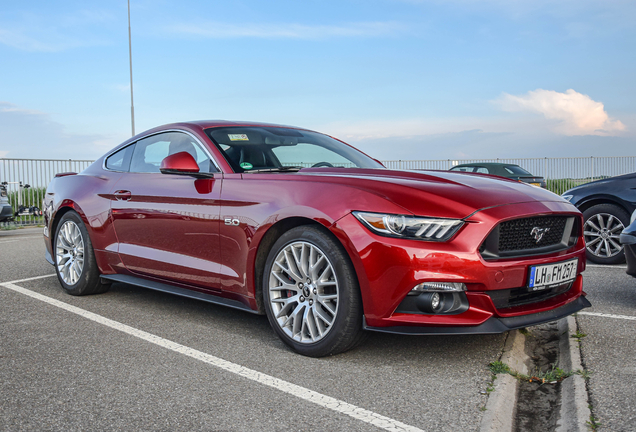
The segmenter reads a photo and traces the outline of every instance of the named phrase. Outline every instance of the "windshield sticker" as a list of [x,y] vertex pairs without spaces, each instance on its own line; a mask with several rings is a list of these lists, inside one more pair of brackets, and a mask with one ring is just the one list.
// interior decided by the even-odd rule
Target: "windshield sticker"
[[245,134],[228,134],[229,139],[232,141],[249,141],[248,136]]
[[248,170],[253,168],[253,165],[251,163],[247,162],[242,162],[241,164],[240,162],[240,167],[244,169]]

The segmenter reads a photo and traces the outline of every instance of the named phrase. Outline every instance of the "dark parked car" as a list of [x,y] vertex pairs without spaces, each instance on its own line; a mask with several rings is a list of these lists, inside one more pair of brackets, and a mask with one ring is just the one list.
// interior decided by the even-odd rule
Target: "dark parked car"
[[583,295],[581,273],[586,267],[581,213],[570,203],[547,191],[496,177],[447,172],[408,172],[389,170],[365,154],[334,138],[304,129],[263,124],[207,121],[165,125],[140,134],[118,146],[80,173],[59,173],[48,187],[45,198],[45,232],[46,258],[54,265],[62,288],[72,296],[105,292],[111,282],[121,282],[203,300],[266,316],[277,335],[296,351],[309,356],[322,356],[345,351],[360,342],[365,330],[405,334],[497,333],[562,318],[590,305]]
[[630,216],[636,208],[636,173],[635,173],[600,180],[584,184],[566,191],[562,196],[582,211],[585,222],[584,231],[587,248],[587,257],[590,261],[601,264],[616,264],[625,262],[625,254],[619,238],[623,229],[629,225]]
[[631,222],[629,226],[623,230],[620,236],[620,241],[624,248],[624,251],[627,264],[627,274],[636,277],[636,211],[633,211],[631,218]]
[[502,163],[468,163],[454,166],[449,171],[459,171],[495,175],[508,178],[522,182],[531,184],[535,186],[546,188],[546,183],[544,177],[535,176],[518,165]]
[[12,219],[14,215],[13,214],[13,210],[9,202],[8,197],[6,185],[0,183],[0,222],[4,222]]

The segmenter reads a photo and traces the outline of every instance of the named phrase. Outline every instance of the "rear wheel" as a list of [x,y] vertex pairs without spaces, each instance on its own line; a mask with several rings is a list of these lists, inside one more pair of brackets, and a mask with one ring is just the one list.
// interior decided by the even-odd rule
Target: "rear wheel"
[[108,290],[111,284],[101,284],[99,271],[96,262],[91,241],[86,228],[81,218],[76,212],[70,211],[63,215],[57,227],[53,246],[56,272],[59,280],[64,290],[71,295],[84,295],[102,293]]
[[281,236],[269,252],[265,267],[263,281],[263,292],[265,308],[270,324],[281,339],[294,350],[304,355],[318,357],[340,353],[354,347],[362,338],[362,303],[356,276],[347,254],[338,243],[320,229],[312,226],[301,226],[292,229]]
[[624,248],[619,241],[620,234],[625,227],[629,225],[629,215],[621,208],[612,204],[599,204],[589,208],[582,213],[585,221],[584,228],[584,233],[587,251],[586,252],[587,258],[594,263],[603,264],[617,264],[625,262]]

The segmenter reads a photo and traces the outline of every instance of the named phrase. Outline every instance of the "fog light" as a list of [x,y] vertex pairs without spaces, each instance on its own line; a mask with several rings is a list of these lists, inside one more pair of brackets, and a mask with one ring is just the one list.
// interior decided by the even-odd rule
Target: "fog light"
[[420,283],[413,288],[404,298],[395,311],[399,313],[432,314],[440,314],[445,315],[456,314],[460,314],[467,311],[469,307],[465,284],[456,282],[440,282],[436,281]]
[[410,291],[408,295],[418,295],[424,292],[459,292],[466,291],[466,286],[464,283],[444,282],[425,282],[417,285]]
[[444,305],[444,295],[437,292],[429,292],[427,293],[422,293],[417,299],[417,307],[424,312],[432,314],[439,313],[443,309]]
[[433,310],[439,309],[440,303],[440,297],[439,293],[436,292],[431,295],[431,301],[430,299],[431,306]]

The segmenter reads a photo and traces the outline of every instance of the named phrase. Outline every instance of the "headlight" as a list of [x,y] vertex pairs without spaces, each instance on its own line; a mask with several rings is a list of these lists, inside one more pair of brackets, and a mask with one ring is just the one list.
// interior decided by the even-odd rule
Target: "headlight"
[[634,222],[636,219],[636,211],[635,209],[631,216],[630,223],[630,224]]
[[573,197],[573,195],[562,195],[561,197],[567,201],[570,202]]
[[446,241],[452,237],[463,224],[462,220],[410,216],[406,215],[380,214],[354,211],[353,215],[372,231],[381,235],[399,238],[405,238],[430,241]]

